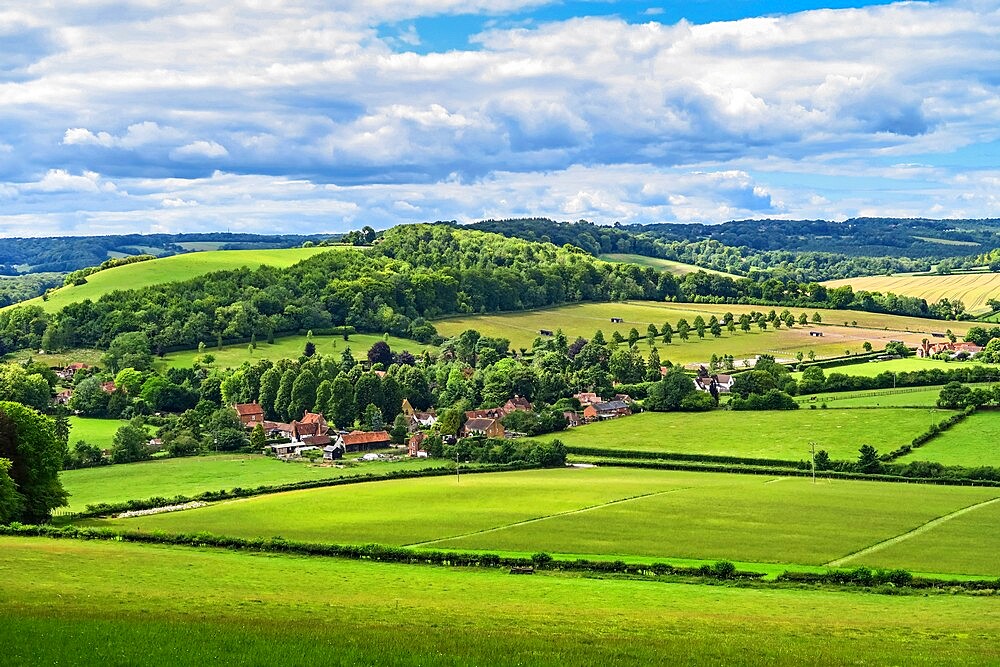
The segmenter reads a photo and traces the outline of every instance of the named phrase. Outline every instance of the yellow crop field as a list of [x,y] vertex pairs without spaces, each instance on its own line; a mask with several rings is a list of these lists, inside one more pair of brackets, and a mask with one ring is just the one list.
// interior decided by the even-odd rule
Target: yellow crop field
[[923,298],[932,303],[944,298],[951,300],[961,300],[968,311],[974,313],[987,312],[991,310],[986,303],[987,299],[1000,298],[1000,273],[972,273],[968,274],[919,276],[913,275],[887,276],[873,276],[829,281],[823,284],[829,287],[838,287],[844,285],[851,285],[855,291],[865,290],[869,291],[890,292],[901,295]]

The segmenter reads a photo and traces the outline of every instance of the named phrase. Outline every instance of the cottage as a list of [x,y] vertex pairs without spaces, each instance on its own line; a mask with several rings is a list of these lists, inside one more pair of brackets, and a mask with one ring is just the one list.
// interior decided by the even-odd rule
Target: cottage
[[56,404],[63,405],[67,405],[71,399],[73,394],[73,389],[67,389],[57,393],[54,400]]
[[593,392],[583,392],[572,395],[576,399],[580,402],[581,407],[585,407],[589,405],[602,402],[604,400]]
[[56,375],[63,380],[69,381],[73,379],[78,371],[90,368],[89,364],[74,362],[61,369],[56,371]]
[[512,412],[519,411],[529,412],[533,410],[533,405],[525,399],[517,395],[516,394],[513,398],[508,400],[501,409],[503,410],[504,415],[509,414]]
[[584,409],[583,414],[585,420],[590,421],[611,419],[632,414],[631,410],[627,404],[622,401],[616,400],[604,402],[596,403],[589,405]]
[[469,410],[464,413],[467,420],[480,419],[500,419],[507,414],[502,408],[487,408],[489,409]]
[[919,358],[925,358],[934,356],[943,352],[948,354],[950,358],[956,358],[964,354],[971,357],[981,352],[983,348],[976,344],[971,342],[951,342],[931,343],[925,339],[917,348],[916,353]]
[[293,438],[294,428],[292,424],[280,422],[264,421],[263,426],[266,435],[271,438],[283,438],[291,440]]
[[503,426],[499,419],[485,418],[474,418],[468,420],[462,428],[462,435],[465,437],[476,437],[503,438],[505,433]]
[[359,431],[354,431],[338,435],[335,445],[342,447],[345,453],[384,448],[390,447],[391,439],[389,435],[385,430],[371,432]]
[[711,392],[713,384],[718,393],[730,393],[734,382],[732,375],[720,374],[704,377],[700,376],[695,379],[695,388],[700,391]]
[[264,413],[263,409],[257,402],[244,404],[235,404],[234,408],[240,420],[244,427],[251,428],[264,422]]
[[580,423],[580,414],[575,411],[564,411],[563,416],[567,422],[567,427],[577,427]]
[[427,453],[423,448],[423,443],[426,438],[425,433],[418,433],[409,438],[407,445],[408,456],[413,457],[420,457],[422,451],[425,458]]

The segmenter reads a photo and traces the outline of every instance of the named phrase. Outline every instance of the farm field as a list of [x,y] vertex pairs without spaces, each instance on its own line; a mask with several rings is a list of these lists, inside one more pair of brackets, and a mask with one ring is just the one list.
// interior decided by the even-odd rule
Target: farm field
[[[268,359],[274,361],[287,358],[298,359],[303,353],[308,337],[304,335],[276,337],[272,345],[264,341],[258,341],[257,347],[252,354],[247,350],[248,344],[237,344],[225,346],[222,350],[215,349],[213,341],[206,341],[206,353],[215,357],[214,365],[218,368],[235,368],[246,362],[254,363],[262,359]],[[389,336],[387,339],[381,335],[371,334],[352,334],[346,342],[342,336],[312,336],[318,354],[339,356],[348,346],[356,360],[366,359],[367,351],[377,342],[386,340],[393,352],[409,351],[416,356],[422,354],[426,350],[434,351],[435,348],[412,340]],[[159,367],[190,367],[199,353],[196,349],[170,353],[155,363]]]
[[[296,664],[637,664],[840,664],[856,662],[858,654],[877,664],[972,665],[996,662],[1000,609],[994,600],[969,596],[904,597],[783,589],[749,589],[713,585],[591,578],[553,573],[513,578],[504,571],[413,566],[103,542],[2,538],[0,542],[0,639],[7,659],[19,664],[288,664],[292,655]],[[517,618],[517,623],[498,623],[497,618]]]
[[248,488],[307,480],[332,478],[365,474],[378,474],[403,469],[416,469],[446,465],[441,460],[419,459],[396,462],[380,461],[360,463],[344,468],[311,465],[304,463],[285,463],[264,455],[222,454],[196,457],[170,458],[143,462],[64,471],[59,475],[64,487],[70,494],[68,511],[82,511],[88,504],[120,502],[160,496],[169,498],[179,495],[193,495],[206,491],[229,490],[237,487]]
[[[833,373],[838,373],[846,375],[864,377],[873,377],[886,372],[893,372],[898,373],[939,369],[945,371],[976,365],[982,365],[975,362],[948,362],[935,359],[925,359],[913,357],[884,361],[871,361],[827,368],[822,369],[827,376]],[[801,377],[801,373],[792,373],[797,380]]]
[[632,254],[614,253],[608,253],[597,256],[602,260],[615,263],[628,263],[651,267],[661,271],[665,271],[680,276],[700,271],[715,275],[720,275],[737,279],[741,276],[677,261]]
[[[814,312],[819,312],[825,324],[761,331],[755,327],[750,333],[724,331],[720,339],[713,339],[709,333],[703,341],[693,333],[688,341],[682,341],[675,335],[671,344],[656,342],[661,358],[680,363],[707,362],[712,354],[731,354],[738,359],[766,353],[783,358],[794,358],[796,353],[814,351],[818,357],[841,356],[846,351],[861,352],[865,341],[880,349],[891,340],[901,340],[915,346],[931,332],[943,327],[944,323],[933,320],[847,311],[789,309],[796,317],[803,311],[811,318]],[[645,337],[648,324],[653,324],[659,329],[666,320],[675,328],[679,319],[684,318],[690,322],[699,314],[708,319],[712,314],[720,318],[729,311],[735,315],[755,310],[767,312],[771,307],[727,304],[699,304],[633,301],[620,303],[586,303],[541,310],[493,315],[478,315],[438,320],[433,323],[441,335],[451,337],[473,327],[484,335],[509,338],[512,348],[530,348],[541,329],[561,328],[571,341],[579,336],[589,339],[599,328],[608,339],[616,329],[625,338],[633,326]],[[966,323],[947,323],[956,332],[964,333],[970,325]],[[822,330],[823,337],[810,337],[810,330]],[[624,323],[611,324],[611,317],[623,317]],[[842,326],[846,322],[857,322],[859,326]],[[640,345],[644,352],[649,347],[643,340]]]
[[[834,392],[821,394],[800,396],[794,399],[804,408],[813,405],[827,404],[829,408],[884,408],[935,407],[943,385],[923,387],[910,387],[895,389],[884,389],[865,391]],[[988,383],[971,383],[966,386],[989,389],[992,385]]]
[[[70,429],[69,440],[70,446],[81,440],[104,449],[110,449],[113,443],[114,436],[118,429],[130,422],[125,420],[90,418],[69,416]],[[152,427],[146,427],[152,432]]]
[[91,366],[100,366],[104,351],[96,348],[77,348],[55,353],[38,354],[36,350],[19,350],[2,357],[3,362],[25,363],[29,360],[34,360],[51,367],[64,367],[73,362],[85,363]]
[[[722,410],[703,413],[668,413],[646,412],[624,418],[585,425],[540,438],[545,440],[558,439],[568,446],[600,449],[718,455],[798,461],[810,458],[810,441],[815,441],[817,450],[826,450],[834,460],[855,460],[861,444],[870,444],[881,452],[890,451],[909,442],[933,423],[938,423],[948,416],[949,412],[935,409],[893,409],[817,410],[801,409],[793,411],[759,411],[737,412]],[[894,425],[891,429],[884,428],[887,423]]]
[[[469,475],[458,481],[452,477],[388,481],[268,495],[187,511],[126,519],[88,521],[83,523],[129,530],[176,532],[207,532],[248,537],[271,537],[335,543],[377,543],[462,549],[717,559],[820,565],[908,532],[929,521],[1000,495],[1000,489],[897,484],[836,480],[814,484],[806,478],[642,470],[604,467]],[[949,569],[960,574],[998,575],[989,570],[990,556],[973,547],[949,560]],[[913,566],[921,571],[941,571],[930,559]]]
[[856,292],[862,290],[885,292],[890,292],[901,295],[923,298],[930,303],[946,298],[950,300],[961,300],[969,313],[988,312],[992,309],[986,304],[987,300],[1000,296],[1000,273],[970,273],[940,276],[936,275],[914,276],[871,276],[828,281],[823,284],[832,287],[851,285]]
[[934,461],[950,466],[976,467],[981,466],[1000,466],[1000,413],[989,411],[981,411],[969,417],[911,453],[899,459],[902,464],[912,461]]
[[264,265],[283,267],[290,266],[319,253],[331,251],[330,247],[316,247],[273,250],[253,250],[211,251],[177,255],[108,269],[87,277],[87,284],[63,287],[52,293],[47,300],[37,297],[17,305],[39,305],[47,312],[56,312],[68,304],[89,299],[95,301],[108,292],[124,289],[138,289],[159,283],[183,281],[210,272],[247,267],[254,268]]

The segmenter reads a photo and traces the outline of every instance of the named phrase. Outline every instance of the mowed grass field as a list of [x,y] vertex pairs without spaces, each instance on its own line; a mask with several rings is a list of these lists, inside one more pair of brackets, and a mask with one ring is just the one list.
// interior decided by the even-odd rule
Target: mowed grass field
[[[71,446],[80,440],[103,449],[109,449],[113,444],[113,438],[118,429],[127,424],[125,420],[89,418],[74,416],[69,417],[70,428],[69,441]],[[151,426],[148,430],[152,431]]]
[[[794,399],[806,410],[812,405],[826,404],[829,408],[846,408],[935,407],[941,390],[943,386],[913,387],[850,392],[836,392],[799,396]],[[971,383],[966,386],[981,388],[988,388],[992,386],[988,383]]]
[[[666,344],[659,337],[656,344],[662,358],[681,363],[708,362],[712,354],[730,354],[739,359],[765,353],[792,360],[798,351],[806,355],[812,350],[818,357],[840,356],[846,351],[860,352],[868,341],[878,350],[891,340],[901,340],[915,346],[932,332],[944,330],[946,324],[957,334],[967,331],[968,323],[945,323],[926,319],[846,311],[793,309],[789,310],[796,316],[804,311],[810,319],[814,312],[819,312],[824,322],[822,326],[811,324],[761,332],[755,325],[749,333],[724,331],[718,340],[706,333],[706,339],[699,339],[693,330],[687,342],[674,335],[672,343]],[[736,315],[753,311],[768,312],[772,307],[728,304],[698,304],[632,301],[619,303],[586,303],[541,310],[493,315],[479,315],[438,320],[433,323],[441,335],[448,337],[457,335],[467,329],[475,329],[485,335],[509,338],[513,348],[530,348],[541,329],[554,330],[560,327],[570,340],[580,337],[589,338],[600,329],[609,340],[614,330],[626,337],[633,326],[644,337],[650,323],[659,330],[666,321],[674,328],[682,317],[691,323],[696,315],[722,317],[727,311]],[[814,330],[823,331],[823,337],[812,337],[809,332]],[[611,323],[612,316],[624,319],[623,324]],[[644,339],[639,345],[644,352],[649,347]],[[857,322],[857,326],[844,326],[844,322]]]
[[672,413],[650,412],[581,426],[540,438],[547,440],[558,439],[568,446],[601,449],[717,455],[798,461],[810,459],[810,442],[815,442],[817,451],[825,449],[834,460],[855,460],[861,445],[870,444],[881,452],[886,452],[908,443],[932,424],[942,422],[951,412],[933,409],[896,409],[812,410],[805,408],[792,411],[758,411],[738,412],[721,410],[704,413]]
[[923,298],[932,303],[944,298],[951,300],[961,300],[969,312],[988,312],[992,310],[985,301],[1000,296],[1000,273],[989,272],[938,276],[873,276],[829,281],[824,284],[830,287],[851,285],[855,291],[863,290],[895,293],[901,295]]
[[250,488],[308,480],[367,474],[379,474],[402,469],[417,469],[446,465],[442,460],[418,459],[395,462],[379,461],[352,464],[344,468],[293,462],[286,463],[263,455],[224,454],[195,457],[169,458],[143,462],[64,471],[59,475],[64,487],[70,494],[68,511],[82,511],[89,504],[122,502],[127,500],[197,494],[206,491],[230,490],[237,487]]
[[709,269],[686,263],[665,259],[632,254],[614,253],[607,253],[597,256],[602,260],[615,263],[628,263],[651,267],[661,271],[666,271],[675,275],[681,276],[700,271],[715,275],[721,275],[736,279],[742,277],[722,271]]
[[[968,367],[972,365],[981,365],[976,362],[948,362],[935,359],[925,359],[913,357],[884,361],[871,361],[827,368],[822,369],[827,376],[834,373],[863,377],[873,377],[886,372],[900,373],[938,369],[945,371]],[[801,373],[793,373],[793,377],[797,379],[801,378]]]
[[56,312],[68,304],[89,299],[95,301],[105,294],[115,290],[138,289],[156,284],[182,281],[207,273],[244,267],[255,268],[264,265],[279,267],[287,267],[320,253],[343,249],[343,247],[315,247],[272,250],[252,250],[210,251],[176,255],[104,270],[87,277],[87,283],[83,285],[62,287],[50,295],[47,300],[37,297],[19,304],[39,305],[47,312]]
[[964,596],[885,596],[826,591],[760,589],[636,580],[589,578],[550,572],[515,578],[503,571],[414,566],[104,542],[0,538],[0,641],[11,664],[153,665],[260,664],[582,665],[843,664],[977,665],[1000,660],[995,639],[1000,623],[1000,608],[993,599]]
[[[304,335],[277,337],[272,345],[264,341],[258,341],[256,349],[251,353],[248,349],[248,344],[224,346],[222,350],[216,348],[213,341],[206,341],[205,353],[215,356],[215,366],[219,368],[235,368],[246,362],[254,363],[262,359],[276,361],[280,359],[297,359],[302,355],[308,338]],[[349,347],[354,358],[359,360],[366,359],[368,350],[377,342],[385,340],[393,352],[409,351],[416,356],[422,355],[425,350],[433,352],[436,348],[412,340],[389,336],[387,339],[381,335],[371,334],[352,334],[346,342],[342,336],[313,336],[312,341],[316,347],[316,353],[328,356],[334,355],[338,357]],[[158,367],[190,367],[199,353],[196,349],[171,353],[156,362]]]
[[951,466],[977,467],[982,466],[1000,466],[1000,413],[992,411],[981,411],[969,417],[911,453],[898,460],[903,463],[914,461],[932,461]]
[[[821,565],[907,533],[932,520],[1000,496],[1000,489],[824,480],[814,485],[809,479],[709,473],[673,472],[604,467],[486,474],[378,482],[262,496],[175,513],[116,520],[95,520],[84,523],[123,529],[174,532],[207,532],[248,537],[272,537],[335,543],[367,543],[478,550],[706,559]],[[952,555],[945,570],[932,558],[909,563],[919,571],[1000,576],[993,567],[1000,544],[1000,530],[984,536],[980,545]]]

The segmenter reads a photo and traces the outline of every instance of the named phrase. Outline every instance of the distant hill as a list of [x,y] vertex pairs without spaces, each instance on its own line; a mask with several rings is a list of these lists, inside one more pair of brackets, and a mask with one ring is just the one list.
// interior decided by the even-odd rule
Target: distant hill
[[671,260],[633,254],[609,253],[598,255],[599,259],[610,262],[632,263],[651,267],[663,271],[667,271],[677,276],[681,276],[700,271],[732,278],[739,278],[740,276]]

